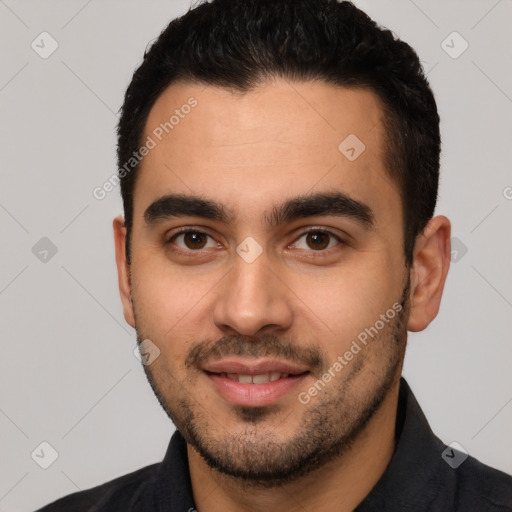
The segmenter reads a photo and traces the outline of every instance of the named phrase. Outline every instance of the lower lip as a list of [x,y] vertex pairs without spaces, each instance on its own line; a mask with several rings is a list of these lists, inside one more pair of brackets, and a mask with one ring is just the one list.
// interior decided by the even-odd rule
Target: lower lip
[[223,398],[234,405],[258,407],[269,405],[274,403],[298,387],[299,383],[307,376],[307,373],[302,374],[279,379],[275,381],[262,384],[248,384],[238,382],[214,373],[205,373],[216,389]]

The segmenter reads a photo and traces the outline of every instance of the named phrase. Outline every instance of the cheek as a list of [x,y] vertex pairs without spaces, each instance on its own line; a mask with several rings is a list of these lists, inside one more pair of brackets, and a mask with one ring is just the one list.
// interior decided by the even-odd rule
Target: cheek
[[154,323],[160,325],[164,328],[169,328],[183,316],[201,293],[203,288],[209,284],[199,277],[189,275],[187,271],[170,264],[166,257],[156,251],[146,251],[140,250],[133,259],[132,266],[132,292],[140,311],[145,318],[151,318]]
[[323,335],[319,336],[319,340],[331,358],[335,358],[346,350],[357,336],[366,329],[374,325],[401,297],[401,274],[389,263],[384,263],[385,257],[374,263],[368,258],[357,255],[358,263],[348,264],[334,268],[330,272],[316,275],[295,275],[289,286],[306,305],[301,309],[303,314],[322,329]]
[[143,255],[142,250],[132,263],[132,295],[134,303],[137,330],[140,335],[155,341],[164,353],[172,354],[173,358],[184,356],[190,343],[195,342],[202,337],[201,331],[202,325],[206,329],[210,317],[208,296],[222,276],[218,271],[200,272],[191,267],[181,267],[173,266],[164,257],[157,255]]

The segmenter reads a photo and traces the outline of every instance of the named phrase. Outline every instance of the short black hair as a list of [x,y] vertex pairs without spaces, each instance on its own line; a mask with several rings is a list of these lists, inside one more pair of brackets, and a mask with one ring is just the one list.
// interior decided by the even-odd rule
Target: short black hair
[[385,165],[388,173],[401,192],[404,223],[404,251],[406,264],[411,264],[415,241],[433,215],[437,199],[440,151],[439,117],[434,97],[415,51],[388,30],[381,27],[349,1],[325,0],[214,0],[201,2],[182,16],[173,20],[145,53],[142,63],[135,72],[125,95],[118,127],[118,166],[127,232],[127,258],[130,262],[130,236],[133,220],[133,197],[139,164],[126,173],[126,164],[141,145],[146,122],[151,109],[157,99],[170,84],[180,81],[218,86],[241,92],[250,91],[269,79],[279,78],[297,81],[319,80],[342,87],[368,89],[377,95],[383,108],[386,143]]

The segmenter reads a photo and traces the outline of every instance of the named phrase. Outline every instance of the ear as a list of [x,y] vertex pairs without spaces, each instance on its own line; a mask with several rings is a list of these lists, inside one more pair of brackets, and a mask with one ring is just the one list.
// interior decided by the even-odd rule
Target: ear
[[129,325],[135,328],[135,319],[131,295],[130,266],[126,259],[126,235],[127,231],[123,216],[119,216],[114,219],[113,224],[117,270],[118,274],[118,285],[125,319]]
[[436,216],[431,219],[423,231],[417,238],[415,245],[411,271],[410,314],[407,327],[409,331],[415,332],[424,330],[437,315],[450,263],[451,251],[450,241],[451,227],[450,222],[445,216]]

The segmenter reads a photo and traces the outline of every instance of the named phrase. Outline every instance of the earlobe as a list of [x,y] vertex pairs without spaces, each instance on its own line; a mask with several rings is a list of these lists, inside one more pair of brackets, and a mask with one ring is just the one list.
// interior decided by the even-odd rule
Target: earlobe
[[450,263],[450,237],[451,227],[450,222],[445,216],[437,216],[431,219],[423,231],[417,238],[414,250],[414,255],[411,270],[411,281],[410,312],[407,330],[414,332],[424,330],[437,315],[439,309],[443,291]]
[[113,224],[116,260],[119,290],[125,319],[129,325],[135,328],[135,320],[131,295],[130,266],[126,259],[126,234],[127,232],[123,216],[119,216],[114,219]]

